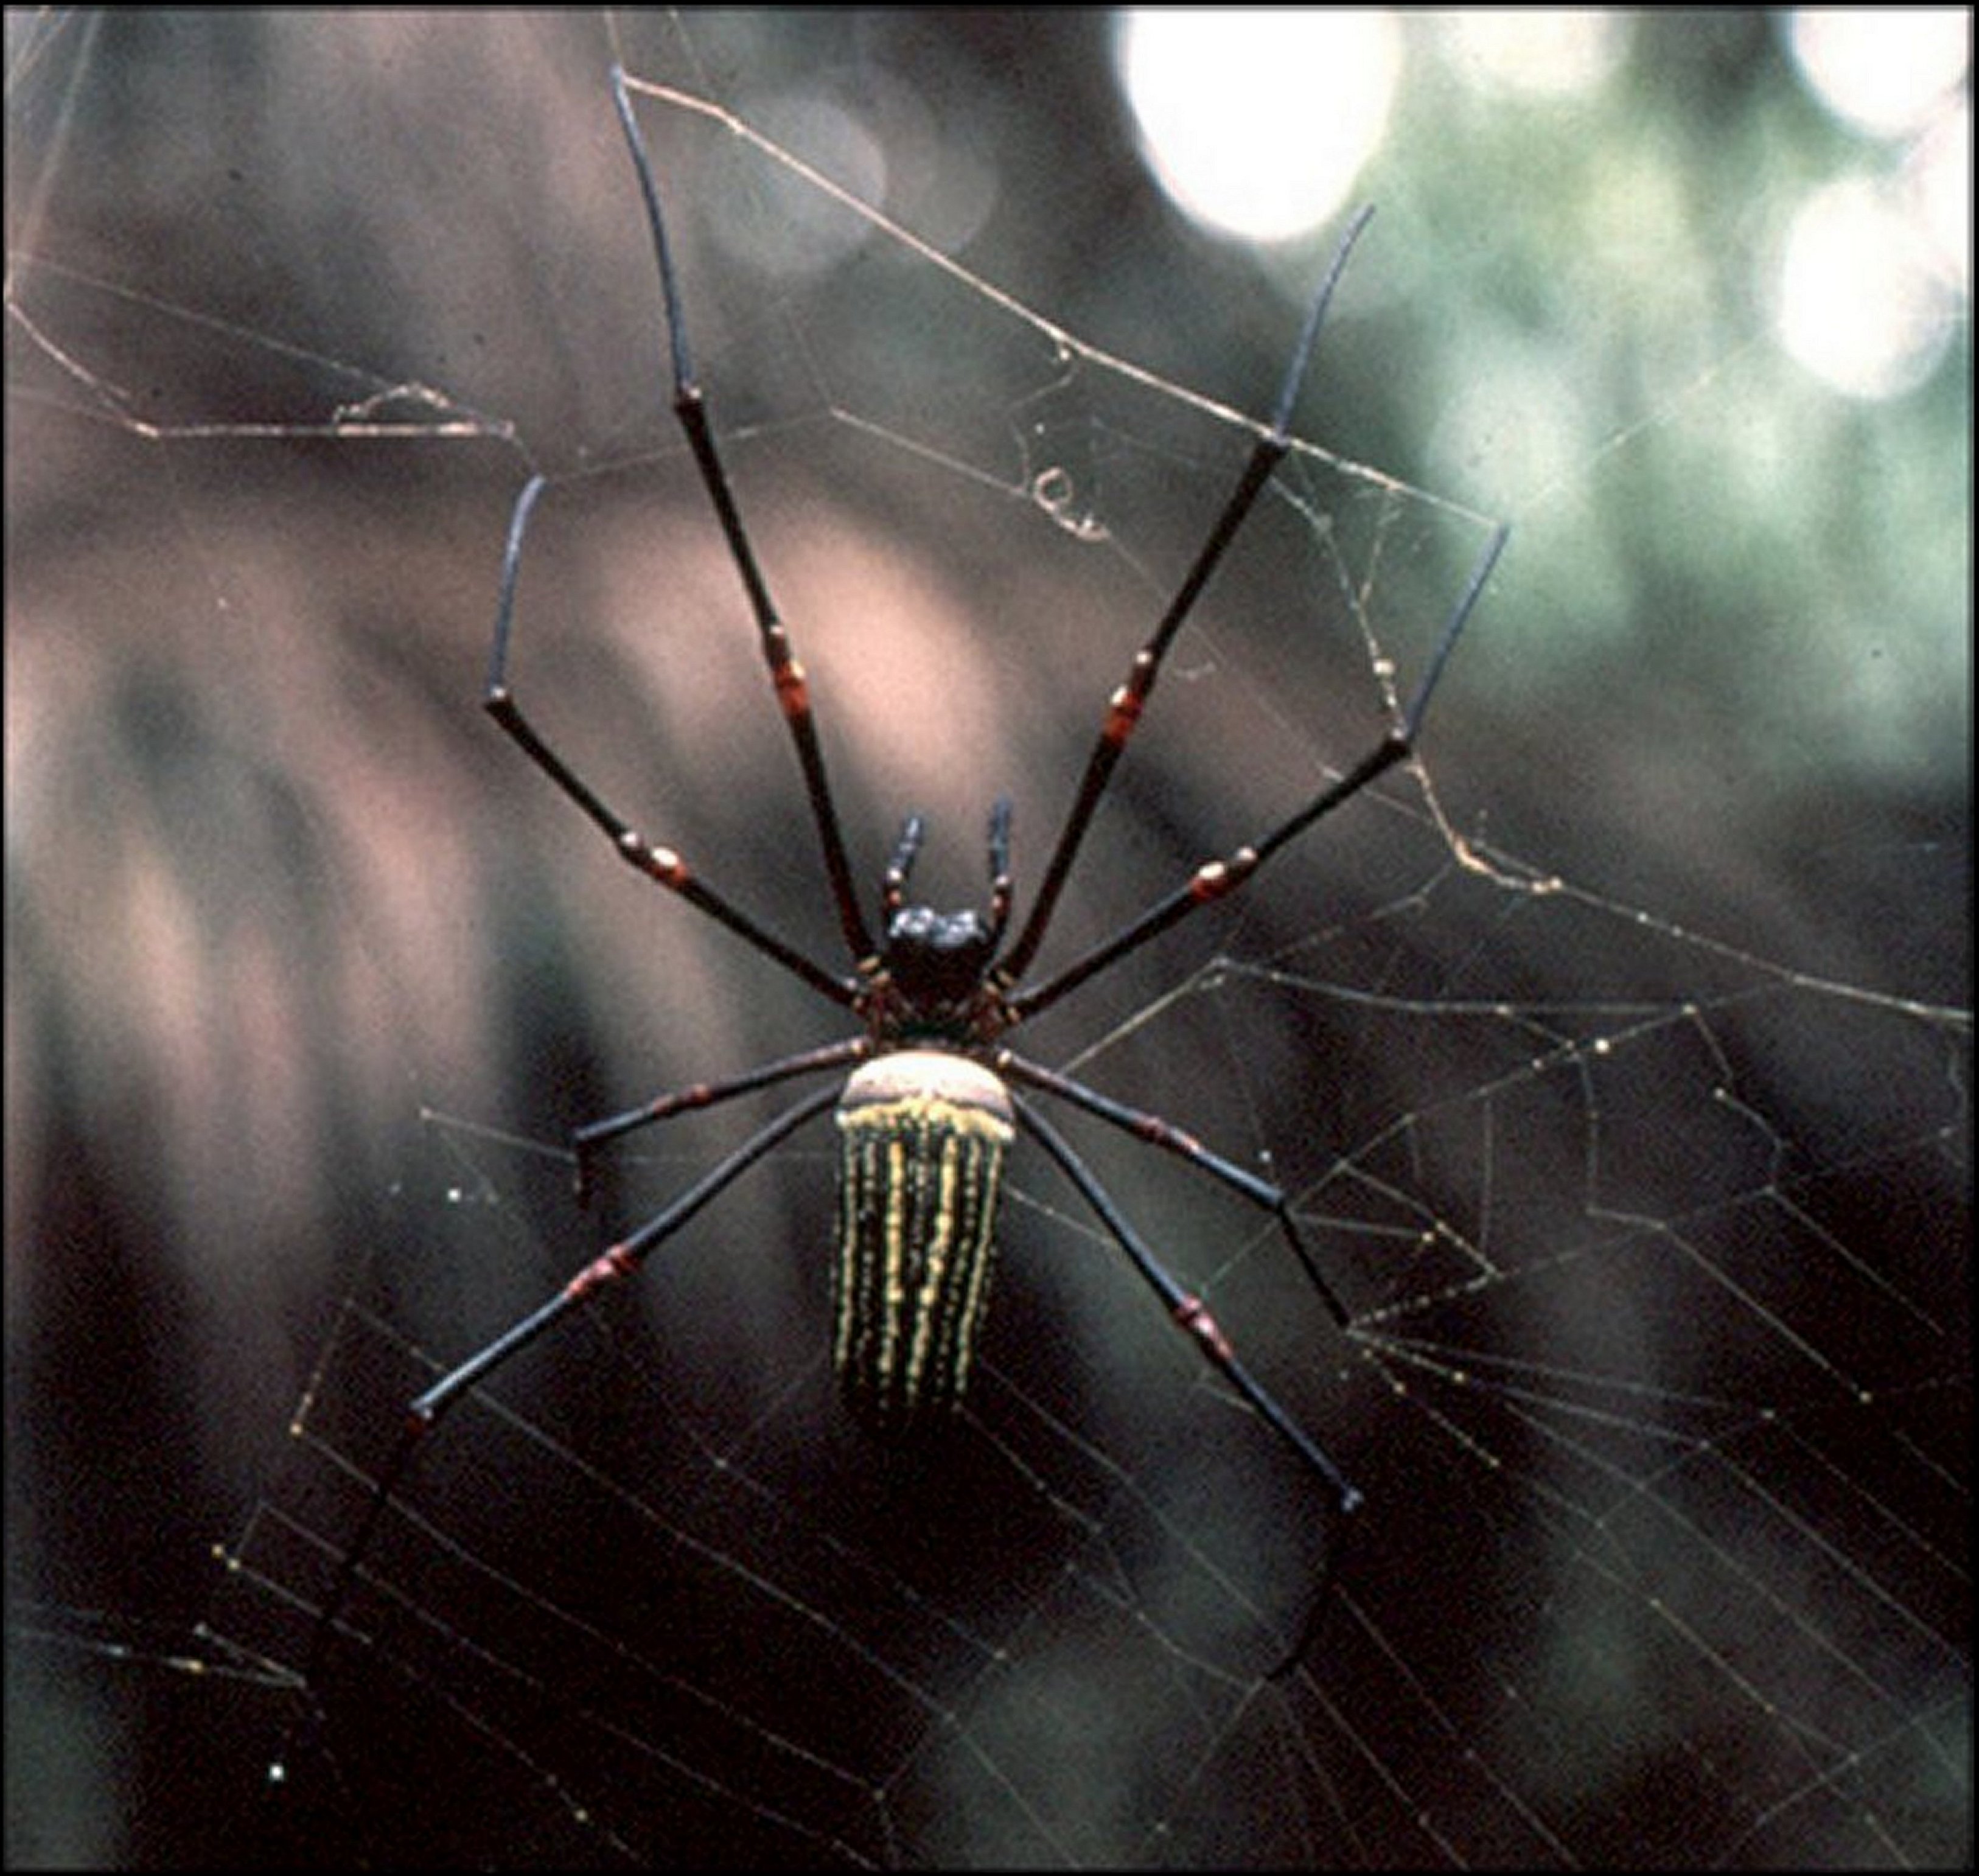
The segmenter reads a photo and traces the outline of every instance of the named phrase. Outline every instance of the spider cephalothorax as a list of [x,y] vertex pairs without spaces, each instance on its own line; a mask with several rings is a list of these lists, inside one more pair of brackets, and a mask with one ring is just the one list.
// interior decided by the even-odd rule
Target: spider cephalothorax
[[960,1025],[960,1033],[973,1033],[970,1019],[978,1009],[980,992],[996,943],[996,935],[973,907],[944,913],[926,906],[906,906],[889,919],[881,956],[881,968],[911,1013],[905,1021],[932,1034],[947,1034]]
[[924,1041],[960,1047],[986,1046],[1016,1022],[993,970],[1008,921],[1013,887],[1009,865],[1009,801],[999,798],[990,817],[990,897],[987,910],[971,906],[947,912],[905,901],[906,888],[926,830],[921,816],[909,815],[885,875],[881,899],[885,925],[880,950],[859,966],[860,983],[853,1007],[864,1019],[877,1048]]
[[495,722],[606,837],[624,860],[681,897],[860,1023],[859,1033],[749,1070],[671,1092],[575,1131],[579,1193],[595,1154],[628,1131],[807,1076],[845,1075],[779,1113],[657,1215],[588,1263],[555,1296],[420,1394],[319,1619],[312,1669],[378,1517],[421,1434],[472,1385],[593,1294],[632,1271],[740,1175],[800,1128],[834,1108],[840,1139],[834,1350],[843,1397],[863,1424],[887,1434],[925,1425],[961,1399],[987,1292],[1004,1157],[1020,1133],[1056,1164],[1182,1331],[1316,1477],[1340,1513],[1359,1501],[1337,1463],[1246,1370],[1203,1301],[1182,1288],[1056,1128],[1017,1088],[1062,1102],[1188,1163],[1272,1216],[1328,1312],[1344,1328],[1348,1314],[1304,1243],[1285,1192],[1165,1121],[1020,1056],[1005,1043],[1008,1033],[1206,904],[1247,886],[1270,857],[1409,754],[1434,689],[1506,538],[1502,527],[1487,542],[1409,705],[1364,757],[1271,829],[1196,869],[1115,933],[1035,983],[1029,975],[1109,777],[1142,717],[1167,651],[1289,445],[1290,415],[1331,293],[1367,210],[1350,224],[1306,319],[1271,417],[1175,596],[1102,714],[1099,732],[1023,926],[1005,949],[1013,893],[1009,860],[1009,804],[999,800],[990,818],[988,907],[943,913],[905,899],[923,823],[907,818],[882,882],[883,933],[876,944],[855,891],[801,666],[771,601],[694,377],[661,204],[622,73],[614,68],[612,86],[648,214],[668,326],[675,409],[738,574],[796,754],[849,968],[827,969],[702,881],[673,849],[651,844],[592,789],[528,721],[509,686],[509,645],[526,528],[545,480],[534,477],[519,494],[509,529],[485,705]]

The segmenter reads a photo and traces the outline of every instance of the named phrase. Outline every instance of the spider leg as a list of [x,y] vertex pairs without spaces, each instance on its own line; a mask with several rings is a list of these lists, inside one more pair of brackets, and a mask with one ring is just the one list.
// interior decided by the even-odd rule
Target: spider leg
[[1281,1188],[1206,1148],[1192,1135],[1157,1115],[1120,1103],[1081,1082],[1000,1049],[990,1063],[997,1073],[1068,1101],[1136,1138],[1169,1152],[1203,1171],[1273,1215],[1319,1298],[1338,1326],[1348,1328],[1351,1318],[1296,1227],[1286,1193]]
[[615,99],[643,197],[657,260],[668,334],[674,409],[720,523],[728,549],[746,592],[779,703],[798,756],[841,928],[854,964],[862,965],[873,955],[873,943],[859,905],[810,710],[807,680],[769,594],[714,442],[703,395],[692,370],[682,309],[658,189],[621,67],[614,65],[610,75]]
[[1112,694],[1076,795],[1020,935],[996,967],[998,979],[1006,986],[1020,981],[1042,944],[1065,881],[1111,775],[1139,720],[1168,649],[1290,443],[1288,425],[1297,392],[1307,370],[1324,316],[1354,242],[1374,211],[1369,206],[1358,211],[1343,235],[1307,318],[1280,393],[1269,429],[1255,445],[1231,494],[1150,639],[1135,658],[1126,681]]
[[904,820],[898,840],[883,875],[882,910],[889,921],[903,907],[913,868],[925,838],[926,822],[920,814],[910,814]]
[[383,1513],[426,1437],[459,1398],[601,1289],[637,1270],[645,1258],[772,1148],[837,1100],[839,1090],[833,1085],[808,1096],[761,1129],[658,1215],[594,1258],[543,1303],[411,1401],[399,1437],[380,1475],[356,1535],[343,1556],[317,1621],[306,1659],[304,1679],[315,1684],[333,1631]]
[[1192,1337],[1198,1348],[1308,1468],[1324,1480],[1339,1513],[1351,1513],[1362,1503],[1362,1496],[1324,1449],[1304,1432],[1242,1364],[1202,1300],[1186,1291],[1150,1251],[1100,1183],[1066,1141],[1024,1100],[1012,1096],[1017,1121],[1057,1163],[1162,1301],[1172,1320]]
[[1015,891],[1010,860],[1010,828],[1013,805],[1009,797],[1002,796],[993,803],[988,824],[987,844],[990,890],[989,916],[991,946],[999,945],[1009,918]]
[[684,1112],[707,1107],[788,1079],[853,1064],[871,1053],[871,1039],[863,1035],[780,1059],[741,1075],[711,1082],[698,1083],[659,1095],[631,1109],[576,1128],[571,1139],[576,1162],[575,1192],[580,1205],[588,1198],[591,1165],[600,1148],[626,1133]]
[[1190,913],[1239,888],[1271,856],[1411,754],[1428,702],[1468,618],[1509,536],[1509,526],[1500,525],[1489,539],[1444,631],[1424,678],[1398,724],[1354,767],[1257,841],[1202,865],[1185,882],[1117,933],[1040,985],[1009,998],[1006,1006],[1013,1021],[1023,1021],[1056,1002],[1097,973],[1132,953]]
[[515,699],[507,674],[509,651],[525,536],[531,512],[546,482],[539,475],[526,483],[516,501],[508,535],[484,707],[490,716],[544,773],[606,834],[621,857],[636,870],[682,897],[833,1001],[849,1008],[857,995],[854,984],[837,978],[780,939],[694,875],[684,859],[671,848],[651,845],[578,776],[532,727]]
[[1231,1345],[1202,1300],[1185,1290],[1146,1246],[1102,1186],[1067,1142],[1024,1101],[1013,1095],[1013,1107],[1019,1123],[1060,1167],[1164,1304],[1173,1321],[1192,1336],[1200,1351],[1328,1489],[1337,1518],[1341,1520],[1294,1642],[1265,1676],[1275,1680],[1291,1672],[1314,1646],[1332,1600],[1330,1593],[1351,1526],[1351,1516],[1364,1500],[1321,1446],[1305,1433],[1239,1361]]

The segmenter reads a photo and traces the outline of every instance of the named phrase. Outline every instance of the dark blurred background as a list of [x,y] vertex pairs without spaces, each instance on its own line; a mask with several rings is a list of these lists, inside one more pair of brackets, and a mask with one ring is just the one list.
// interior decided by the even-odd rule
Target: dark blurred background
[[[476,709],[505,525],[522,480],[550,476],[522,590],[525,703],[598,786],[718,885],[830,960],[834,931],[789,754],[706,504],[671,426],[653,266],[604,75],[615,55],[638,78],[710,98],[969,271],[880,237],[718,119],[642,98],[642,118],[674,212],[688,322],[753,532],[809,668],[857,870],[875,880],[900,814],[929,812],[922,882],[943,903],[980,891],[982,816],[1006,788],[1017,800],[1018,869],[1034,877],[1102,701],[1216,511],[1248,436],[1171,385],[1255,418],[1268,409],[1344,207],[1261,245],[1209,227],[1164,193],[1120,83],[1115,16],[1092,10],[738,10],[704,14],[74,12],[8,15],[7,1109],[9,1862],[73,1867],[338,1860],[551,1861],[601,1847],[505,1840],[482,1816],[417,1838],[359,1773],[347,1816],[254,1797],[259,1766],[299,1703],[201,1626],[230,1545],[273,1487],[337,1304],[354,1294],[456,1359],[739,1137],[747,1116],[635,1155],[595,1218],[572,1213],[559,1169],[466,1125],[521,1140],[839,1032],[834,1013],[613,863]],[[1580,18],[1560,42],[1412,15],[1394,28],[1393,94],[1349,167],[1375,217],[1297,404],[1314,444],[1187,635],[1082,869],[1053,949],[1102,933],[1350,763],[1379,731],[1364,621],[1407,690],[1492,519],[1514,542],[1453,668],[1424,740],[1447,837],[1417,787],[1357,804],[1238,907],[1043,1024],[1029,1047],[1244,1158],[1266,1154],[1314,1216],[1351,1208],[1328,1168],[1350,1152],[1403,1196],[1398,1227],[1467,1221],[1500,1278],[1449,1344],[1543,1377],[1619,1376],[1644,1423],[1734,1453],[1781,1528],[1666,1497],[1666,1530],[1627,1548],[1700,1637],[1699,1659],[1750,1641],[1749,1611],[1788,1607],[1779,1707],[1565,1614],[1606,1500],[1540,1452],[1503,1488],[1450,1427],[1508,1455],[1530,1435],[1466,1401],[1416,1419],[1355,1364],[1245,1214],[1205,1213],[1188,1182],[1098,1139],[1096,1159],[1367,1487],[1374,1535],[1349,1592],[1440,1738],[1377,1737],[1394,1664],[1318,1666],[1288,1734],[1352,1738],[1396,1785],[1328,1767],[1342,1861],[1954,1862],[1964,1682],[1970,171],[1964,65],[1885,33],[1888,71],[1838,94],[1795,17],[1733,10]],[[726,1197],[653,1320],[694,1325],[651,1352],[583,1341],[592,1391],[691,1420],[683,1467],[778,1417],[822,1352],[825,1142]],[[1189,1374],[1158,1324],[1147,1356],[1094,1352],[1112,1306],[1059,1274],[1077,1208],[1048,1178],[1019,1173],[990,1441],[1011,1438],[999,1388],[1156,1472],[1155,1374]],[[1282,1823],[1255,1823],[1241,1751],[1155,1847],[1082,1815],[1055,1841],[1096,1859],[1285,1860]],[[1163,1768],[1191,1763],[1104,1662],[1039,1712],[1026,1776],[1112,1726]],[[1238,94],[1320,144],[1379,88],[1344,51],[1283,55],[1290,102],[1233,45]],[[1396,1276],[1372,1228],[1341,1234],[1340,1286],[1367,1331],[1476,1268]],[[1665,1037],[1531,1096],[1480,1093],[1562,1040],[1633,1023]],[[820,1854],[759,1816],[638,1838],[639,1854]],[[892,1847],[908,1861],[1036,1857],[1036,1843],[969,1819],[925,1824]],[[858,1460],[751,1451],[812,1512]],[[1238,1553],[1285,1521],[1285,1482],[1257,1486],[1224,1540]],[[1006,313],[977,281],[1158,380],[1151,386]],[[1286,979],[1162,999],[1225,956]],[[1596,1225],[1640,1218],[1644,1250],[1573,1268]],[[1519,1767],[1473,1797],[1460,1740]],[[1507,1711],[1529,1701],[1562,1762],[1543,1768]],[[382,1355],[348,1385],[387,1416],[396,1382]],[[1913,1640],[1888,1658],[1865,1611],[1895,1606]],[[1880,1557],[1878,1516],[1943,1566]],[[1742,1443],[1777,1405],[1796,1429],[1781,1450]]]

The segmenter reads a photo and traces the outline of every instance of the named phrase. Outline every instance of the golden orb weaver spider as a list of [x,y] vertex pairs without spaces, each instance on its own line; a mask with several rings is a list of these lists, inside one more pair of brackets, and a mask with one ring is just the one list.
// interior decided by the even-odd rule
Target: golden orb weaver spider
[[746,1170],[830,1106],[839,1131],[834,1362],[847,1407],[873,1434],[897,1437],[950,1410],[962,1396],[986,1297],[1003,1162],[1019,1132],[1053,1161],[1198,1351],[1324,1486],[1338,1513],[1351,1513],[1361,1496],[1334,1460],[1249,1372],[1205,1304],[1171,1275],[1076,1152],[1016,1087],[1060,1099],[1198,1168],[1272,1216],[1330,1316],[1344,1329],[1350,1318],[1298,1230],[1287,1194],[1155,1114],[1125,1105],[1011,1051],[1007,1033],[1200,908],[1240,888],[1267,860],[1410,754],[1432,694],[1507,539],[1503,525],[1487,542],[1401,719],[1353,767],[1260,838],[1208,863],[1110,937],[1036,985],[1025,983],[1089,824],[1152,691],[1165,655],[1290,443],[1288,424],[1331,297],[1371,208],[1361,209],[1342,237],[1305,320],[1269,424],[1165,614],[1107,704],[1099,734],[1026,919],[1006,947],[1015,893],[1009,860],[1010,803],[998,800],[988,820],[989,906],[942,913],[906,897],[925,826],[918,814],[906,819],[881,882],[883,926],[876,943],[855,890],[801,665],[772,602],[721,459],[691,365],[661,197],[622,69],[612,68],[612,89],[645,206],[667,321],[675,410],[743,585],[796,753],[851,970],[837,975],[784,942],[698,877],[678,853],[648,840],[597,795],[534,729],[515,698],[507,671],[525,529],[545,480],[535,476],[517,498],[507,537],[484,708],[508,736],[608,838],[620,857],[860,1019],[860,1034],[675,1092],[575,1131],[579,1198],[596,1152],[628,1132],[800,1077],[849,1069],[844,1082],[810,1095],[764,1125],[662,1211],[589,1262],[550,1298],[417,1397],[318,1616],[304,1679],[312,1681],[375,1526],[423,1436],[467,1390],[600,1290],[629,1274]]

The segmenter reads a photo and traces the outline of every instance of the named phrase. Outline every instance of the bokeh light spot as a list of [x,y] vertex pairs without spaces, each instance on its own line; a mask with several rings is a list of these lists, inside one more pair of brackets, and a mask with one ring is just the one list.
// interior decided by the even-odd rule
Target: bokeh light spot
[[1401,31],[1390,12],[1371,9],[1328,11],[1175,8],[1127,11],[1121,15],[1115,41],[1115,70],[1134,114],[1145,158],[1168,195],[1192,218],[1224,233],[1258,240],[1292,240],[1328,220],[1344,202],[1384,131],[1403,61]]

